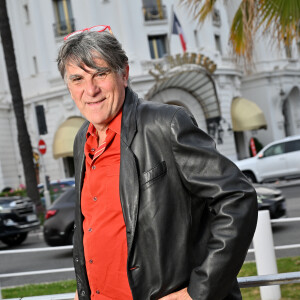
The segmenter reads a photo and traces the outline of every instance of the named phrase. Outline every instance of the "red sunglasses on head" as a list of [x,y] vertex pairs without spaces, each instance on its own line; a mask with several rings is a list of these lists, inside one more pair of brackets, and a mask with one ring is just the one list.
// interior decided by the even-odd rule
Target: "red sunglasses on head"
[[92,31],[101,32],[106,30],[107,28],[111,34],[113,34],[110,26],[106,25],[98,25],[88,28],[86,28],[81,30],[75,31],[71,33],[64,37],[64,40],[66,40],[71,37],[76,35],[85,31]]

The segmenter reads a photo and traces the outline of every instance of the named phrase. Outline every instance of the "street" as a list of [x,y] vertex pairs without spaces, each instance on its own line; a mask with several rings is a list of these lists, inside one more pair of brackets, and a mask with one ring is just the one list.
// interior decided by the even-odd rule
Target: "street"
[[[15,254],[1,254],[1,250],[38,248],[47,247],[43,239],[43,236],[41,232],[33,232],[21,246],[9,248],[0,242],[0,274],[22,272],[26,272],[38,270],[44,270],[64,268],[73,268],[72,255],[72,250],[63,250],[42,252]],[[35,275],[0,279],[0,288],[31,283],[48,282],[72,279],[76,278],[75,277],[73,272],[63,273]],[[279,245],[300,244],[299,222],[293,222],[289,223],[273,224],[274,244]],[[300,185],[290,186],[281,187],[282,192],[286,196],[287,212],[287,217],[300,217]],[[276,251],[276,257],[300,256],[300,248],[296,249],[286,250],[280,250]],[[247,260],[254,260],[254,255],[252,254],[247,255]]]

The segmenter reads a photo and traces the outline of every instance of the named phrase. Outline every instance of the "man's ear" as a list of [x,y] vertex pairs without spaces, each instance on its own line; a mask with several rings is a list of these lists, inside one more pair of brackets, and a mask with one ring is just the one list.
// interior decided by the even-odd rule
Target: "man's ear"
[[124,82],[124,86],[127,87],[128,85],[129,71],[129,65],[127,64],[124,70],[123,77]]

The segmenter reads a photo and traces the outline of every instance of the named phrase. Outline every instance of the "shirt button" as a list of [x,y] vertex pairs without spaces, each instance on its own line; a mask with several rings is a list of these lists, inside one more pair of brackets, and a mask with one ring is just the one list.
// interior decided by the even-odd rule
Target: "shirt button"
[[90,150],[93,152],[96,150],[93,148]]
[[92,258],[91,260],[90,258],[89,263],[91,263],[92,265],[93,261]]
[[89,228],[88,231],[91,232],[92,232],[92,228]]
[[97,197],[96,196],[92,198],[94,199],[92,200],[97,201]]
[[95,291],[97,292],[95,293],[100,294],[100,291],[98,290]]
[[93,164],[92,169],[95,170],[96,168],[95,164],[94,166]]

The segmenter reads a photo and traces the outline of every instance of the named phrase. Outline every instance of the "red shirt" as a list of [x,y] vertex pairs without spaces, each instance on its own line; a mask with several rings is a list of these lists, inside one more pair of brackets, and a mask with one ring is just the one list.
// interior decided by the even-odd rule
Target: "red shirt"
[[122,111],[120,111],[116,117],[111,121],[106,132],[106,139],[98,148],[98,136],[95,128],[91,123],[88,129],[85,147],[86,165],[86,170],[81,199],[81,209],[84,216],[83,226],[84,234],[83,242],[87,274],[91,291],[91,300],[108,300],[112,299],[119,300],[133,299],[128,281],[127,272],[127,249],[126,230],[121,205],[119,193],[120,153],[120,140]]

